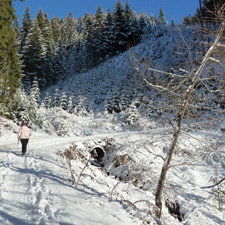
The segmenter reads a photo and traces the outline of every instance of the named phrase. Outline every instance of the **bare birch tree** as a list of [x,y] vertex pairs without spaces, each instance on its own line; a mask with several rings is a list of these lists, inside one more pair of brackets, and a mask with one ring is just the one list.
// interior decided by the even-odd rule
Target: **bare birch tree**
[[[221,43],[222,38],[225,30],[225,18],[223,17],[224,13],[224,5],[218,13],[218,17],[221,21],[220,28],[214,37],[214,41],[208,49],[203,58],[198,68],[193,72],[186,76],[182,76],[162,71],[159,71],[153,68],[148,68],[148,70],[159,73],[169,76],[172,80],[168,84],[164,86],[160,84],[154,83],[146,76],[146,71],[141,68],[144,65],[137,64],[137,59],[133,58],[133,62],[137,71],[144,81],[151,87],[161,92],[165,92],[170,95],[175,96],[178,100],[177,109],[179,110],[178,114],[174,128],[171,146],[169,148],[168,154],[164,161],[161,171],[157,187],[155,198],[155,204],[158,208],[157,217],[161,219],[162,207],[162,195],[167,174],[175,151],[177,147],[178,141],[182,131],[182,126],[186,111],[189,106],[192,99],[192,95],[195,90],[197,83],[202,81],[201,75],[202,75],[207,63],[209,60],[215,63],[220,63],[219,60],[214,59],[212,56],[216,51],[217,48],[225,47]],[[171,87],[171,83],[176,79],[181,79],[178,85]],[[182,84],[188,80],[189,80],[189,86]],[[179,92],[177,91],[179,88]]]

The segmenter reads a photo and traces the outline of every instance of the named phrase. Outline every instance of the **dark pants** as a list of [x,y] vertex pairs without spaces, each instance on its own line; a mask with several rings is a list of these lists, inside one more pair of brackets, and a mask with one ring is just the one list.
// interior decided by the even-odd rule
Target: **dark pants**
[[25,155],[26,154],[27,146],[29,139],[20,139],[22,146],[22,155]]

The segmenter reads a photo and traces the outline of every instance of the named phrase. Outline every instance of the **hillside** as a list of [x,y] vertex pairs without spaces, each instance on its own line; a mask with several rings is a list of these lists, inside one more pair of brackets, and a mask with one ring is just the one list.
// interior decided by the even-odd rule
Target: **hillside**
[[[225,176],[224,166],[224,147],[225,139],[223,130],[224,120],[223,114],[218,114],[208,111],[192,119],[186,118],[182,127],[182,131],[167,178],[163,194],[163,210],[160,222],[156,217],[155,194],[161,169],[164,161],[167,156],[173,133],[176,110],[162,111],[152,107],[162,104],[168,98],[154,92],[141,78],[137,72],[137,68],[145,68],[151,60],[157,69],[163,68],[169,71],[173,68],[179,72],[193,69],[191,65],[186,65],[174,52],[180,39],[178,34],[172,30],[156,30],[151,37],[129,51],[108,60],[97,67],[85,73],[74,74],[57,84],[42,91],[41,96],[42,104],[34,111],[42,121],[41,128],[37,125],[31,124],[32,132],[27,156],[23,158],[19,155],[21,146],[17,144],[16,134],[19,128],[15,123],[1,117],[0,158],[1,165],[0,170],[0,222],[5,225],[44,224],[92,225],[99,224],[109,225],[114,224],[128,225],[132,224],[201,225],[216,225],[225,223],[224,212],[224,182],[213,186]],[[90,157],[90,151],[97,145],[104,149],[104,158],[100,164]],[[184,37],[191,39],[193,33],[187,30]],[[46,101],[46,96],[50,96],[50,100]]]

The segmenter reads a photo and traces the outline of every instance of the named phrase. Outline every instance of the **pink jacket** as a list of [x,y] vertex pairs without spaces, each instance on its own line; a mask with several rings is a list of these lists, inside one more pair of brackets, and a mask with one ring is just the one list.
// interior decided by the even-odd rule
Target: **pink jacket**
[[31,132],[29,128],[26,126],[22,126],[19,131],[18,134],[18,139],[29,139],[30,135],[31,137]]

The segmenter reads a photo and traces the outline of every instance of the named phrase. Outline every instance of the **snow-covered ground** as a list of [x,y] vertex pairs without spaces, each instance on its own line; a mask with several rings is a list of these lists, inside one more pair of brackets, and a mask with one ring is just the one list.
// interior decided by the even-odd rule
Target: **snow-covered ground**
[[[95,119],[95,127],[90,127],[92,117],[76,117],[77,122],[73,129],[81,130],[75,135],[61,137],[50,135],[40,130],[32,130],[32,135],[29,143],[27,157],[20,157],[21,147],[17,142],[16,132],[20,128],[8,120],[2,119],[1,124],[3,134],[0,139],[0,224],[5,225],[57,224],[62,225],[104,225],[159,224],[174,225],[178,224],[193,225],[208,225],[225,224],[225,218],[224,183],[218,186],[222,191],[217,193],[215,188],[202,189],[201,187],[213,184],[212,177],[225,177],[224,150],[224,136],[220,129],[207,130],[203,129],[190,132],[181,138],[170,169],[167,178],[164,190],[163,199],[180,205],[180,211],[183,216],[182,222],[170,215],[167,208],[164,204],[161,221],[157,220],[155,216],[154,196],[164,157],[166,156],[171,138],[171,128],[164,126],[158,126],[152,121],[142,121],[147,129],[125,129],[116,121]],[[107,154],[103,159],[104,168],[92,165],[93,159],[89,161],[90,157],[89,151],[96,143],[105,149]],[[65,156],[64,151],[73,153],[73,160],[68,160]],[[127,156],[127,161],[119,164],[118,156]]]

